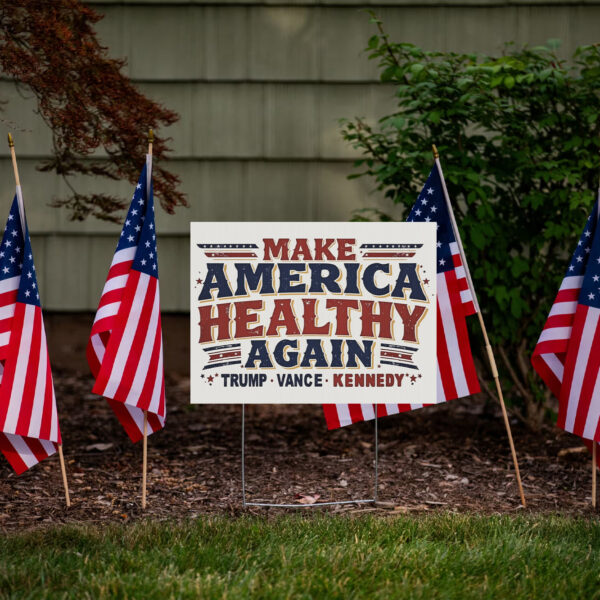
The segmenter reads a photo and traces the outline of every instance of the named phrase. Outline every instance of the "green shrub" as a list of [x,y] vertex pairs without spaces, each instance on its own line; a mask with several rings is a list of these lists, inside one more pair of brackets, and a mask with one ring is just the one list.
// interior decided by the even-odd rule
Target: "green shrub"
[[[430,52],[407,43],[392,43],[378,18],[372,17],[379,31],[368,41],[369,58],[378,61],[382,81],[397,98],[398,110],[373,125],[360,118],[342,121],[344,138],[364,154],[355,164],[359,171],[349,177],[372,176],[391,202],[411,207],[432,165],[431,144],[437,144],[480,303],[514,409],[533,425],[539,424],[549,405],[549,394],[531,369],[529,359],[565,271],[567,262],[595,199],[600,162],[598,154],[600,146],[600,50],[596,45],[580,47],[569,61],[560,59],[555,52],[559,43],[553,39],[544,46],[518,48],[508,43],[502,56]],[[389,215],[375,209],[357,213],[356,219],[390,219]]]

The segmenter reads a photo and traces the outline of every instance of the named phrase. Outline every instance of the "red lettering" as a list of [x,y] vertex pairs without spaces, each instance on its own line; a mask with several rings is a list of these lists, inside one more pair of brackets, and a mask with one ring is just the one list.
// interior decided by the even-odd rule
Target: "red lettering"
[[286,238],[280,239],[276,242],[272,238],[263,239],[264,247],[264,260],[275,260],[276,258],[280,260],[288,260],[288,249],[289,239]]
[[208,305],[199,307],[200,321],[199,320],[200,330],[200,343],[216,340],[213,336],[213,328],[216,327],[218,328],[217,340],[226,340],[231,338],[229,329],[230,319],[230,311],[231,303],[224,303],[217,305],[217,316],[213,317],[213,305]]
[[314,299],[304,299],[303,302],[304,311],[303,316],[304,323],[302,335],[329,335],[330,328],[330,324],[320,325],[320,326],[316,324],[317,316],[317,311],[318,301]]
[[[392,339],[392,303],[388,302],[379,302],[380,310],[378,314],[373,311],[375,303],[374,301],[361,301],[361,319],[362,325],[361,332],[361,336],[364,337]],[[379,324],[379,335],[375,336],[375,324]]]
[[259,319],[259,315],[250,311],[260,311],[263,307],[263,302],[260,300],[253,300],[249,301],[235,302],[235,338],[260,337],[264,336],[264,326],[250,328],[249,325],[257,323]]
[[338,260],[356,260],[356,255],[352,251],[353,247],[356,243],[356,240],[352,238],[342,238],[338,240]]
[[402,337],[403,341],[416,342],[417,340],[417,325],[427,310],[425,307],[416,304],[414,308],[410,313],[409,308],[406,304],[396,304],[394,305],[397,312],[401,318],[404,328]]
[[332,238],[324,239],[317,238],[315,241],[315,260],[319,261],[324,260],[335,260],[334,256],[329,247],[336,241]]
[[301,260],[309,261],[313,259],[308,244],[308,240],[305,238],[297,238],[293,253],[291,259],[292,261]]
[[275,300],[274,303],[274,307],[266,336],[279,336],[279,328],[285,327],[285,335],[300,335],[300,333],[292,307],[291,300],[287,299]]
[[349,336],[350,332],[349,328],[350,322],[350,310],[358,310],[359,307],[358,300],[328,299],[326,302],[326,309],[336,309],[336,328],[335,335],[344,336]]

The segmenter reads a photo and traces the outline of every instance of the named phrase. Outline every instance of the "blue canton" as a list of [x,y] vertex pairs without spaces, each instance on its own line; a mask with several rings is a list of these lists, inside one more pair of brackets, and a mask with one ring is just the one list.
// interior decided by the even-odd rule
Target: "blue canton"
[[8,217],[2,240],[0,251],[0,281],[15,277],[21,276],[17,297],[18,302],[40,306],[40,298],[28,229],[24,237],[22,229],[17,197],[15,195]]
[[153,193],[152,183],[148,191],[147,182],[147,164],[142,170],[132,198],[130,207],[122,230],[120,239],[117,247],[117,251],[132,247],[137,248],[132,268],[151,276],[158,277],[158,268]]
[[408,217],[407,222],[436,222],[437,226],[437,273],[448,271],[454,268],[450,244],[456,241],[448,212],[438,168],[434,165],[425,185],[418,197]]
[[585,226],[572,257],[566,272],[565,277],[570,276],[580,276],[585,273],[592,248],[592,241],[594,237],[596,229],[596,225],[598,217],[598,207],[596,203],[586,222]]
[[595,205],[590,215],[567,270],[567,276],[584,275],[578,303],[600,309],[600,229],[598,225],[598,201]]

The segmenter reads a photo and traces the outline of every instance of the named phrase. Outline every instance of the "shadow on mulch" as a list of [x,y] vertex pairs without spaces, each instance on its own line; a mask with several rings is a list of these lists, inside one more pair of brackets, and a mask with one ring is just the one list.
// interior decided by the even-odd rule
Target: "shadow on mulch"
[[[203,514],[274,514],[282,509],[241,509],[241,407],[228,405],[189,406],[189,380],[181,376],[167,376],[167,428],[149,438],[148,509],[142,512],[140,502],[142,445],[130,443],[105,401],[91,394],[92,380],[88,374],[63,371],[54,374],[72,501],[71,509],[65,507],[58,457],[54,456],[17,478],[3,459],[0,468],[0,528],[7,531],[60,522],[93,523],[136,520],[146,516],[157,519],[194,517]],[[506,436],[499,411],[479,396],[380,419],[379,425],[379,505],[345,505],[324,510],[340,513],[371,511],[386,514],[443,510],[486,513],[551,512],[591,516],[591,462],[588,453],[580,451],[581,440],[550,427],[535,435],[515,420],[512,425],[529,508],[521,509]],[[372,421],[328,433],[320,406],[310,405],[246,406],[246,475],[248,500],[298,504],[303,495],[319,496],[319,502],[373,497],[374,430]]]

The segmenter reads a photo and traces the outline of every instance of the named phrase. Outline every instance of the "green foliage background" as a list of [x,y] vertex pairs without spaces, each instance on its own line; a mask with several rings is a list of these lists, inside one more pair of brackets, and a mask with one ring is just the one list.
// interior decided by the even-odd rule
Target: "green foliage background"
[[[508,43],[502,56],[430,52],[407,43],[393,43],[375,15],[372,19],[379,32],[368,41],[369,58],[378,61],[381,79],[397,97],[398,110],[372,125],[359,118],[342,121],[344,137],[365,155],[354,163],[358,171],[350,177],[372,176],[390,202],[411,207],[432,166],[431,143],[437,145],[484,317],[515,408],[534,427],[542,420],[551,399],[530,366],[530,357],[585,221],[593,205],[598,184],[600,136],[600,50],[596,45],[580,47],[569,60],[560,59],[556,52],[559,42],[551,39],[545,46],[518,48]],[[390,219],[387,214],[374,210],[358,213],[356,219]]]

